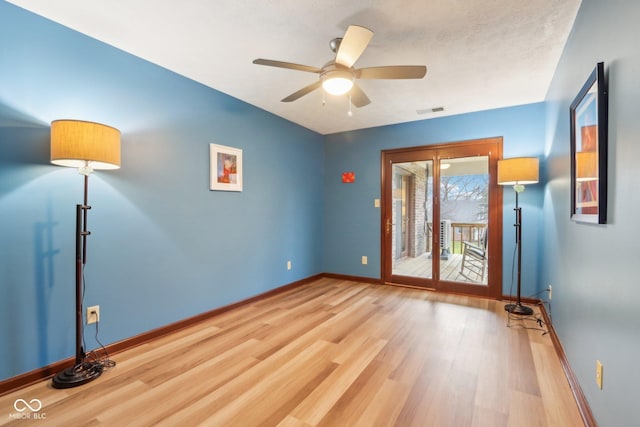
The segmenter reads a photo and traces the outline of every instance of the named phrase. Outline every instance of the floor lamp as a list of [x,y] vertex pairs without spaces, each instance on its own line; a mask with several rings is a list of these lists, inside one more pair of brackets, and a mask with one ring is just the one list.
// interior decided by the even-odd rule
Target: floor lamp
[[83,204],[76,205],[76,251],[75,274],[75,297],[76,347],[75,362],[73,366],[57,373],[54,377],[52,383],[54,388],[70,388],[90,382],[100,376],[103,370],[103,366],[100,362],[87,360],[83,347],[83,325],[82,312],[83,290],[83,272],[86,261],[86,239],[90,233],[87,229],[87,211],[91,208],[88,204],[88,178],[94,169],[118,169],[120,165],[120,131],[109,126],[91,122],[72,120],[56,120],[51,123],[51,163],[62,166],[71,167],[77,167],[80,174],[84,175],[84,195]]
[[526,184],[533,184],[538,182],[539,178],[539,163],[537,158],[526,158],[522,157],[502,160],[498,160],[498,185],[512,185],[515,192],[515,207],[516,221],[514,225],[516,237],[517,257],[517,299],[515,304],[507,304],[504,309],[510,313],[521,315],[529,315],[533,314],[533,310],[529,307],[523,306],[521,302],[521,268],[522,248],[521,244],[522,236],[522,210],[518,203],[518,197],[519,193],[523,192]]

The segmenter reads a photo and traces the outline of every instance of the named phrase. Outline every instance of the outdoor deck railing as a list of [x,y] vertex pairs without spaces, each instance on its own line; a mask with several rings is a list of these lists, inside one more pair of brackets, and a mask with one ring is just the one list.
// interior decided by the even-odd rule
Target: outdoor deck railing
[[451,249],[452,253],[462,253],[462,242],[465,241],[472,242],[481,245],[482,241],[481,241],[484,236],[484,229],[486,228],[486,224],[482,223],[452,223],[451,225],[452,229],[452,239]]
[[[482,243],[481,239],[483,238],[485,229],[487,225],[486,223],[453,222],[451,223],[451,245],[450,252],[460,254],[462,253],[462,242],[464,241],[473,242],[479,245]],[[427,250],[430,251],[432,235],[431,237],[432,228],[429,223],[428,229],[427,242]]]

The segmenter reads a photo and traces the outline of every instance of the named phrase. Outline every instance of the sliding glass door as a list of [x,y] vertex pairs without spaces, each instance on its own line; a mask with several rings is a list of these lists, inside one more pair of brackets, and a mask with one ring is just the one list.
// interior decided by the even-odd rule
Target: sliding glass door
[[501,138],[494,138],[466,142],[383,152],[383,216],[383,277],[386,282],[418,286],[447,291],[498,297],[501,291],[501,195],[496,184],[496,162],[501,153]]

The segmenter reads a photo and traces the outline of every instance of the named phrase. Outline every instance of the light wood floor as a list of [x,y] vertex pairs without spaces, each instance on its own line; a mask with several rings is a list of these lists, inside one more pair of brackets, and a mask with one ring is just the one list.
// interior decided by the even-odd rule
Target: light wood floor
[[[518,327],[508,327],[502,302],[441,294],[414,289],[322,279],[308,285],[233,310],[189,328],[113,356],[118,365],[93,382],[73,389],[55,390],[46,381],[0,397],[0,425],[95,426],[205,425],[210,426],[467,426],[583,426],[578,410],[548,335]],[[40,413],[47,420],[16,420],[9,417],[16,399],[35,399],[43,401]]]

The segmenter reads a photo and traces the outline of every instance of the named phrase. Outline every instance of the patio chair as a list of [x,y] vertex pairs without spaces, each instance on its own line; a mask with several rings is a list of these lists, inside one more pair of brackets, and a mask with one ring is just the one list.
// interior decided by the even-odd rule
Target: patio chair
[[487,254],[488,228],[484,228],[484,234],[480,240],[480,244],[467,241],[462,241],[462,258],[460,274],[471,281],[479,282],[483,282],[486,271],[487,261]]

